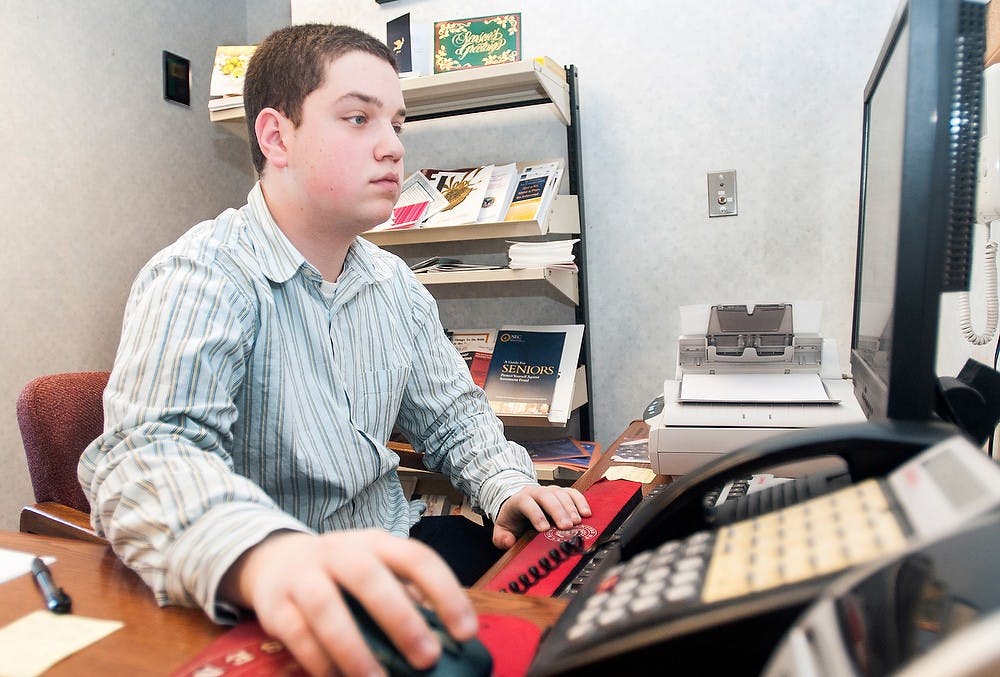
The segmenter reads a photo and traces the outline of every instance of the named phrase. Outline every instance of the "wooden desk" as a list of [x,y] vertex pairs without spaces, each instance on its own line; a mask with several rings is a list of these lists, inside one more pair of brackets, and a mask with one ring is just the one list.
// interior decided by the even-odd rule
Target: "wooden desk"
[[[42,555],[53,555],[57,561],[51,565],[54,580],[72,597],[73,613],[88,617],[124,621],[123,627],[54,666],[46,675],[163,675],[180,666],[227,629],[213,623],[198,609],[173,607],[159,608],[150,591],[137,575],[122,564],[107,546],[72,540],[38,536],[14,532],[0,532],[0,547]],[[31,576],[26,575],[0,584],[0,624],[6,624],[26,614],[44,608],[40,594]]]
[[[109,547],[80,541],[0,531],[0,548],[57,557],[51,568],[54,579],[72,597],[73,613],[88,617],[123,621],[125,626],[63,660],[45,674],[55,677],[70,675],[167,675],[195,656],[229,628],[213,624],[199,608],[158,607],[151,592],[138,576],[119,561]],[[469,595],[479,613],[515,615],[530,621],[544,629],[553,624],[566,605],[558,600],[511,595],[471,589]],[[0,625],[4,625],[31,612],[45,608],[31,575],[25,575],[0,584]]]
[[[55,677],[70,675],[167,675],[195,656],[229,628],[212,623],[199,608],[158,607],[151,592],[136,574],[122,564],[106,545],[13,532],[0,531],[0,547],[41,555],[53,555],[57,560],[51,567],[55,580],[73,599],[73,613],[88,617],[122,621],[123,627],[57,664],[46,674]],[[507,594],[478,589],[474,586],[468,592],[478,612],[485,614],[510,614],[526,619],[545,629],[555,623],[568,602],[561,599]],[[41,597],[30,574],[0,584],[0,626],[32,612],[44,608]],[[582,489],[589,487],[613,464],[611,459],[619,443],[648,436],[648,428],[643,421],[634,421],[573,486]],[[536,532],[532,531],[522,536],[518,543],[489,572],[498,569],[529,542]],[[658,478],[653,484],[664,482],[664,478]]]

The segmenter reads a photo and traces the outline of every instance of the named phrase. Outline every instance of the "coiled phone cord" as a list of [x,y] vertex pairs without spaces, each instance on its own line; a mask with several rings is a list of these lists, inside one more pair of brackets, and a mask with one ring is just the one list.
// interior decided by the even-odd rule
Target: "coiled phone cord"
[[987,307],[986,316],[987,325],[984,333],[979,335],[971,325],[970,313],[969,292],[963,292],[959,295],[958,302],[960,317],[960,328],[967,341],[975,345],[984,345],[990,343],[994,338],[998,323],[999,310],[996,259],[996,254],[998,247],[998,243],[989,239],[986,244],[985,259],[985,278]]

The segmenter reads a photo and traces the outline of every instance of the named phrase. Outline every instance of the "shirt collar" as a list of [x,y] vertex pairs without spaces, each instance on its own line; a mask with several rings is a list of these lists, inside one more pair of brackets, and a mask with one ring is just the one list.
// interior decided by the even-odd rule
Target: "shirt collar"
[[304,257],[287,238],[275,222],[267,206],[259,182],[257,182],[248,195],[247,204],[253,216],[253,221],[257,227],[248,229],[263,274],[271,281],[281,284],[292,278],[303,265],[308,265]]
[[[263,274],[270,280],[279,284],[287,282],[304,266],[320,280],[320,274],[295,247],[277,225],[267,205],[258,181],[248,194],[247,203],[255,222],[259,227],[249,229]],[[377,255],[381,250],[375,245],[358,236],[348,250],[341,279],[358,275],[365,283],[384,281],[392,276],[392,268],[384,258]]]

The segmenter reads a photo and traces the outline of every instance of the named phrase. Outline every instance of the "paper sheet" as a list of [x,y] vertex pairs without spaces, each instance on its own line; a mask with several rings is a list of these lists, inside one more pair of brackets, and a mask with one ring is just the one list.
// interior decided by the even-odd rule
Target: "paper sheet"
[[[0,548],[0,583],[13,579],[30,572],[32,561],[36,555],[35,554]],[[46,556],[41,558],[48,566],[56,561],[54,557]]]
[[41,674],[60,660],[100,639],[123,626],[123,622],[87,618],[72,614],[56,614],[43,609],[31,613],[0,628],[0,674],[4,677],[34,677]]
[[651,482],[657,475],[650,469],[633,466],[612,466],[605,471],[603,478],[610,480],[623,479],[644,484]]
[[678,402],[747,403],[837,403],[829,395],[824,386],[819,374],[685,374],[681,383]]

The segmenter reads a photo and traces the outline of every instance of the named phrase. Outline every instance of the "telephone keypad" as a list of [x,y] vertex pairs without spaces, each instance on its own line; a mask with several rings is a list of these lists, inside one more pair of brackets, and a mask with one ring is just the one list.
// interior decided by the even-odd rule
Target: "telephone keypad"
[[713,537],[710,532],[699,532],[682,541],[667,542],[655,550],[641,553],[628,562],[615,565],[605,574],[594,595],[589,598],[566,635],[570,641],[583,638],[602,628],[634,622],[634,619],[650,615],[660,615],[671,609],[681,612],[695,604],[707,564],[707,556],[711,553]]
[[870,480],[784,509],[720,528],[702,596],[704,602],[711,603],[809,579],[831,573],[902,547],[906,539],[896,516],[892,511],[877,481]]
[[723,527],[715,531],[700,531],[682,540],[668,542],[609,568],[566,634],[571,642],[614,626],[640,625],[652,618],[679,616],[701,604],[717,602],[818,577],[902,548],[907,539],[877,480],[870,480],[783,509]]

